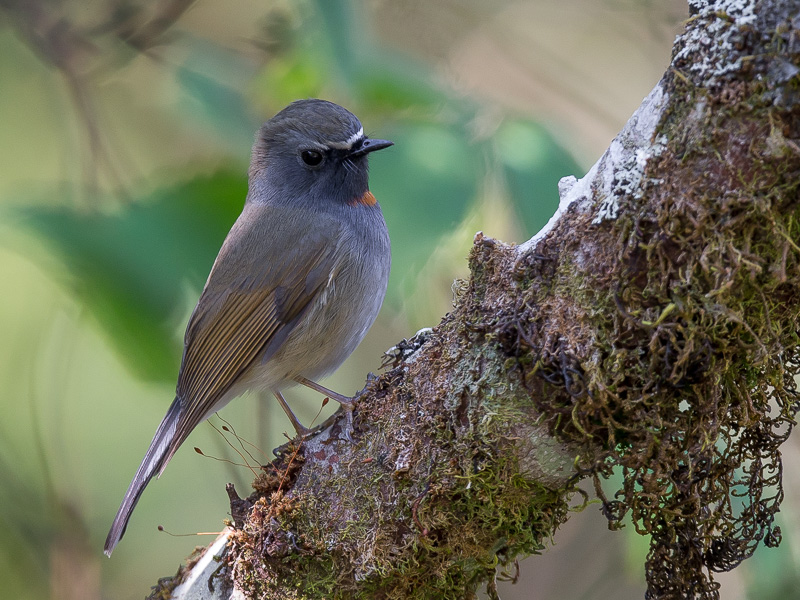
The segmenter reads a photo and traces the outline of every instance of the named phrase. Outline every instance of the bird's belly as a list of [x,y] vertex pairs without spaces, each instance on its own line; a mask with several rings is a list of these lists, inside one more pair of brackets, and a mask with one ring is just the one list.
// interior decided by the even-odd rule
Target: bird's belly
[[[335,371],[361,342],[377,316],[385,294],[386,286],[385,278],[377,277],[373,274],[363,277],[357,271],[332,277],[278,350],[265,362],[257,362],[246,376],[246,387],[274,390],[290,386],[298,375],[315,381]],[[355,289],[361,290],[360,294],[344,293]]]

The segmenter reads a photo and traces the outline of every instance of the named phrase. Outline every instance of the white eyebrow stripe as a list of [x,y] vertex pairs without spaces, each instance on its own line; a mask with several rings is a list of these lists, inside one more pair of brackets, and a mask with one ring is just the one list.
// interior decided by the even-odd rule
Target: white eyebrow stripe
[[325,142],[329,147],[337,149],[342,149],[346,150],[351,148],[356,142],[362,140],[364,137],[363,127],[358,130],[358,131],[343,142]]

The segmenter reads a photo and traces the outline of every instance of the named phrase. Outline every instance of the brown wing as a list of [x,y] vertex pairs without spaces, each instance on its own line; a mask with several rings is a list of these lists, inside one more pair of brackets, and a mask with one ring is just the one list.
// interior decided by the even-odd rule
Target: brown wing
[[182,404],[181,417],[165,464],[190,433],[254,362],[259,360],[270,342],[280,344],[327,283],[329,275],[337,266],[331,240],[339,237],[329,228],[301,228],[287,244],[279,226],[267,240],[262,227],[264,219],[247,218],[246,211],[235,226],[221,250],[202,295],[187,327],[184,354],[177,386],[177,395]]

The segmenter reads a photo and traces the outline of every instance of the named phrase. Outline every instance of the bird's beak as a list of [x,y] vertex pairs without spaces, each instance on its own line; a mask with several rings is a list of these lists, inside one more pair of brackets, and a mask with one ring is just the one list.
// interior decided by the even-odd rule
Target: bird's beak
[[365,138],[360,145],[355,146],[350,153],[348,157],[357,157],[365,155],[371,152],[386,148],[392,146],[394,142],[387,140]]

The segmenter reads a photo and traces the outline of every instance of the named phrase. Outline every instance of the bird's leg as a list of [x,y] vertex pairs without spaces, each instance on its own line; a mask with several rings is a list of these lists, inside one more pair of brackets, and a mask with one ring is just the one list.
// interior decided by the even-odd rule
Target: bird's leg
[[298,376],[294,380],[340,403],[347,410],[348,406],[352,406],[354,402],[354,398],[348,397],[333,391],[304,377]]
[[296,376],[295,381],[312,389],[338,402],[345,411],[347,428],[345,434],[348,440],[352,441],[351,433],[353,430],[353,412],[355,405],[355,398],[348,397],[333,391],[319,384],[301,376]]
[[289,406],[282,394],[278,391],[274,391],[274,394],[282,408],[291,422],[298,436],[302,438],[306,436],[311,430],[302,425]]

